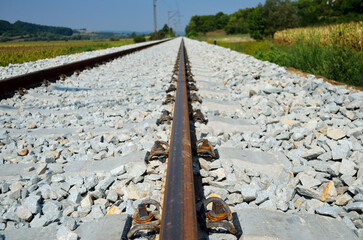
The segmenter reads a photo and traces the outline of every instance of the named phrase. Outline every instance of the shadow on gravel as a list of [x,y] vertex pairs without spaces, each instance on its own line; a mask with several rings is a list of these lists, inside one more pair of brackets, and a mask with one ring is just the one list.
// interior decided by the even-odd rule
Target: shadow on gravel
[[71,91],[75,92],[82,91],[90,91],[94,89],[89,88],[70,88],[64,87],[54,86],[53,89],[59,91]]
[[[197,139],[195,127],[195,122],[193,119],[193,108],[191,102],[192,101],[188,101],[188,107],[190,123],[190,133],[192,150],[193,160],[193,172],[195,192],[196,206],[197,213],[198,229],[199,240],[209,240],[208,231],[206,227],[206,222],[204,208],[202,206],[205,199],[204,191],[202,182],[202,178],[200,174],[200,168],[199,159],[197,153]],[[188,99],[190,99],[190,91],[188,87],[187,89]]]

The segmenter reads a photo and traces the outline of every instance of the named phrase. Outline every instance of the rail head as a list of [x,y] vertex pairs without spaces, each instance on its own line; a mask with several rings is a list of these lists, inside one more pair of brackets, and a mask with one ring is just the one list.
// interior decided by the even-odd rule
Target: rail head
[[189,115],[188,97],[185,64],[184,43],[182,39],[180,50],[179,65],[179,74],[177,84],[176,95],[174,109],[174,117],[168,162],[166,179],[164,197],[162,218],[160,234],[160,239],[166,240],[171,239],[179,240],[184,239],[192,240],[198,238],[194,182],[193,174],[192,155]]

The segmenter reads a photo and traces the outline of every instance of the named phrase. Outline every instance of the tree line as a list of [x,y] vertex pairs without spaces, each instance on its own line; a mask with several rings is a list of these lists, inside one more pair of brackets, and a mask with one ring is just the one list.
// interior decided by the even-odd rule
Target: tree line
[[266,0],[265,4],[260,4],[254,8],[241,9],[234,13],[229,15],[220,12],[215,15],[192,16],[188,24],[185,29],[186,35],[194,35],[198,33],[204,34],[215,30],[222,29],[228,34],[243,34],[250,33],[251,37],[257,39],[261,39],[268,36],[273,36],[276,31],[282,30],[287,28],[302,27],[314,25],[321,25],[354,21],[363,21],[363,1],[359,0],[299,0],[295,1],[285,0]]
[[16,22],[12,24],[8,21],[0,20],[0,35],[4,34],[2,33],[7,33],[8,36],[24,35],[31,34],[48,33],[67,36],[71,36],[73,34],[73,30],[71,28],[63,27],[56,27],[46,26],[35,24],[20,21],[16,21]]

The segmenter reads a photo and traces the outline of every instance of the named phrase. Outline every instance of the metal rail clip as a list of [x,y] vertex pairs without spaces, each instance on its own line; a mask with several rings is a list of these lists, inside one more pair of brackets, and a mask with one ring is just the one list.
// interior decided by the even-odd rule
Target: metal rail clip
[[[151,232],[151,231],[158,232],[160,231],[160,211],[161,207],[160,203],[155,200],[151,199],[146,199],[139,204],[137,209],[132,218],[129,214],[128,219],[125,225],[121,238],[123,240],[127,240],[132,238],[136,233],[140,231],[144,231]],[[155,210],[152,212],[146,208],[151,205],[155,206]]]
[[[220,228],[221,228],[225,229],[231,233],[236,235],[238,238],[242,235],[242,231],[241,229],[238,221],[238,217],[234,214],[232,215],[231,211],[227,204],[221,199],[217,197],[211,197],[205,200],[204,200],[203,204],[205,212],[206,220],[207,218],[206,225],[207,229]],[[211,202],[212,204],[212,210],[207,211],[207,207]]]
[[188,83],[189,82],[195,83],[196,82],[192,76],[188,76],[187,79]]
[[175,82],[177,82],[177,80],[176,76],[173,75],[171,80]]
[[175,102],[175,98],[171,95],[169,94],[168,93],[164,102],[161,104],[165,105],[172,102]]
[[215,156],[217,156],[213,147],[210,145],[208,140],[206,139],[202,139],[197,141],[197,152],[198,156],[205,156],[213,158],[211,159],[216,159],[217,157]]
[[172,116],[171,116],[169,111],[165,110],[162,111],[162,115],[156,122],[156,123],[158,126],[163,123],[166,122],[171,121],[173,119]]
[[190,91],[198,91],[198,88],[194,85],[196,84],[190,83],[188,87]]
[[202,103],[202,100],[196,95],[198,94],[192,93],[190,96],[190,100],[193,102],[197,102]]
[[196,109],[193,114],[193,117],[194,121],[200,121],[202,123],[207,124],[208,121],[205,118],[203,114],[200,109]]
[[148,163],[153,160],[160,160],[161,162],[165,162],[165,160],[168,156],[169,146],[167,142],[158,140],[156,141],[155,141],[153,146],[150,151],[151,152],[147,152],[145,158],[146,163]]
[[176,86],[173,84],[172,83],[166,91],[167,93],[170,92],[175,91],[176,90]]

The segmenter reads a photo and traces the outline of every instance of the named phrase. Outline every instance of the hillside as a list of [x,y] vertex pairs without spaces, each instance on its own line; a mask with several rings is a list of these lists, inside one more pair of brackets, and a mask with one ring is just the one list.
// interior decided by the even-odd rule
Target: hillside
[[130,37],[129,34],[121,33],[108,32],[90,31],[86,29],[72,30],[71,28],[63,27],[46,26],[42,25],[18,21],[13,24],[9,22],[4,20],[0,20],[0,42],[16,41],[20,42],[27,41],[45,41],[68,40],[79,40],[102,39],[121,39]]
[[71,28],[63,27],[43,26],[45,25],[34,24],[20,21],[16,21],[16,22],[12,24],[8,21],[0,20],[0,40],[3,41],[19,38],[29,38],[36,37],[40,38],[44,37],[48,38],[64,36],[70,36],[73,34],[73,30]]

